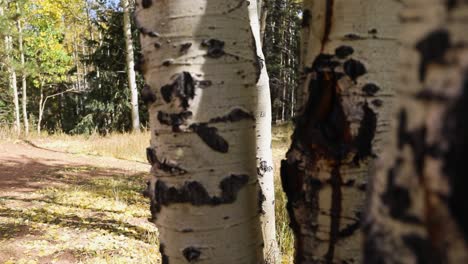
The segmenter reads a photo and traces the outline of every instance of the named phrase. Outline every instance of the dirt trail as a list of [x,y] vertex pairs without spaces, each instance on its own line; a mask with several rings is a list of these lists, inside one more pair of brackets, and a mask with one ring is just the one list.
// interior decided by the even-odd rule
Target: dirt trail
[[113,158],[73,154],[42,148],[27,142],[0,142],[0,263],[35,263],[39,264],[60,263],[136,263],[160,264],[157,243],[157,228],[149,222],[149,202],[141,194],[150,165],[139,162],[121,160]]
[[[23,192],[32,191],[49,185],[47,174],[48,171],[62,167],[65,168],[71,166],[83,166],[109,169],[109,173],[122,172],[129,174],[141,173],[149,171],[150,166],[146,164],[138,162],[122,160],[108,157],[103,157],[72,154],[54,150],[38,147],[26,142],[0,142],[0,196],[11,195],[12,192]],[[43,177],[43,181],[32,181],[30,180],[39,176]],[[106,170],[99,170],[101,174]],[[84,178],[90,175],[83,175]]]

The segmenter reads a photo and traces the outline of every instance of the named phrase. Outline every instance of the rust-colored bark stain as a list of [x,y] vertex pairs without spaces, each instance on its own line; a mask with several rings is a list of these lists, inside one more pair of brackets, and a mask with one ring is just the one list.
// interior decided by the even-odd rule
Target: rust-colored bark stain
[[321,51],[323,54],[325,46],[326,43],[329,39],[330,31],[331,33],[333,15],[334,1],[335,0],[326,0],[325,20],[325,24],[324,33],[321,43],[322,43]]
[[331,183],[332,189],[332,203],[330,213],[331,217],[329,239],[329,245],[328,250],[325,257],[327,264],[333,264],[335,246],[338,240],[340,231],[340,225],[342,206],[342,191],[341,186],[343,185],[343,181],[340,172],[340,164],[336,164],[332,171]]
[[[292,140],[292,148],[304,155],[305,168],[299,166],[299,161],[294,162],[282,160],[281,171],[281,177],[284,190],[288,198],[287,209],[290,216],[291,227],[295,235],[296,247],[295,261],[300,264],[305,260],[303,254],[305,248],[313,246],[304,244],[301,230],[305,228],[314,233],[318,227],[311,226],[311,222],[299,222],[303,219],[313,219],[323,208],[319,208],[318,194],[324,185],[330,184],[332,191],[330,214],[330,228],[328,250],[323,257],[324,263],[336,263],[335,248],[339,239],[350,236],[358,230],[360,225],[359,221],[340,230],[340,226],[342,210],[343,187],[355,186],[353,181],[345,183],[340,172],[343,162],[353,155],[353,163],[346,163],[350,165],[360,166],[361,162],[374,156],[372,149],[372,142],[376,133],[377,117],[366,101],[363,105],[363,114],[359,130],[356,136],[351,135],[350,125],[343,108],[338,80],[345,78],[355,81],[367,71],[363,69],[363,64],[357,60],[346,58],[354,54],[354,48],[343,46],[336,49],[334,54],[319,54],[310,67],[304,71],[311,76],[308,84],[309,96],[304,112],[296,120],[296,125]],[[313,176],[313,169],[318,161],[326,161],[332,169],[329,181],[323,182]],[[345,72],[337,72],[347,61],[347,66]],[[308,218],[301,215],[296,216],[296,209],[298,214],[309,213]],[[333,1],[328,1],[328,8],[332,8]],[[371,93],[375,93],[376,88],[372,86]],[[330,16],[332,11],[328,11]]]

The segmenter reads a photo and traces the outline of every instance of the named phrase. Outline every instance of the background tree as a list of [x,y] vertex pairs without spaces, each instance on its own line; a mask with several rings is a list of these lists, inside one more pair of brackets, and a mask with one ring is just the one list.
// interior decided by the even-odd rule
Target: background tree
[[287,159],[282,161],[281,173],[283,188],[288,198],[287,207],[295,237],[295,263],[331,263],[346,262],[361,263],[360,221],[365,199],[368,171],[374,156],[379,154],[388,128],[388,113],[391,108],[392,88],[396,66],[395,57],[397,53],[397,11],[400,4],[393,1],[336,1],[304,1],[302,28],[303,65],[301,69],[303,83],[301,97],[306,100],[296,120],[292,143],[287,155]]
[[270,79],[271,94],[273,118],[273,123],[287,121],[294,117],[299,74],[299,41],[300,19],[301,1],[293,0],[265,0],[263,8],[268,15],[265,21],[264,46],[263,46],[269,71]]
[[15,129],[18,134],[21,132],[20,116],[17,84],[16,67],[17,67],[14,60],[13,45],[13,41],[10,30],[12,29],[12,24],[9,18],[12,16],[11,11],[7,3],[2,1],[0,4],[0,15],[2,35],[2,39],[4,39],[4,60],[3,67],[6,68],[8,77],[8,86],[11,90],[14,108],[14,125]]
[[138,107],[138,94],[136,80],[136,74],[134,68],[134,52],[132,34],[132,30],[130,18],[130,14],[133,10],[131,0],[122,0],[121,4],[123,9],[123,31],[125,39],[126,53],[126,64],[127,72],[128,84],[131,94],[132,121],[132,127],[133,131],[140,131],[140,123]]
[[365,248],[365,263],[468,263],[467,243],[468,235],[468,210],[464,194],[467,186],[466,170],[468,141],[466,136],[468,132],[466,119],[468,92],[468,38],[466,34],[468,11],[468,3],[464,1],[436,1],[424,2],[408,0],[403,2],[406,9],[401,13],[402,29],[402,48],[399,71],[400,77],[397,87],[397,106],[394,114],[395,126],[392,130],[391,141],[377,167],[372,184],[365,226],[366,239]]

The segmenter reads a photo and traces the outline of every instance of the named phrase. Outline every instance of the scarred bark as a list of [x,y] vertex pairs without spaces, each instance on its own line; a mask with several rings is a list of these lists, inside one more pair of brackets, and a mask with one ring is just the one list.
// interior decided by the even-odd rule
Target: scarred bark
[[262,63],[256,51],[256,33],[250,24],[248,1],[183,0],[159,1],[137,0],[136,13],[137,26],[141,33],[142,57],[137,66],[143,73],[147,84],[141,93],[149,107],[152,138],[147,152],[154,176],[149,184],[148,194],[151,198],[153,222],[159,227],[162,263],[262,263],[264,258],[260,216],[262,212],[263,195],[260,188],[256,161],[257,85],[262,73]]
[[420,263],[468,263],[468,209],[465,195],[468,184],[466,165],[468,161],[468,131],[466,117],[468,102],[468,38],[466,31],[468,24],[468,3],[464,1],[450,1],[440,0],[428,1],[404,0],[405,8],[400,16],[403,27],[399,85],[397,89],[398,104],[394,114],[395,124],[391,134],[391,142],[379,162],[371,185],[368,210],[365,223],[365,263],[405,264]]
[[394,58],[397,53],[397,12],[399,4],[393,1],[323,0],[321,1],[304,1],[302,40],[303,89],[300,97],[305,100],[297,118],[291,146],[287,154],[287,159],[282,161],[281,175],[284,190],[288,198],[287,207],[295,237],[295,263],[361,263],[360,222],[364,204],[368,171],[374,157],[379,154],[382,142],[388,129],[388,113],[391,105],[392,87],[396,64]]

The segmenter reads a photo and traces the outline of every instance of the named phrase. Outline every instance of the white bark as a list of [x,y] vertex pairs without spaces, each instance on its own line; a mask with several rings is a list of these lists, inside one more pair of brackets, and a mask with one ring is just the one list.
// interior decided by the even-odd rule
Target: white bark
[[[27,136],[29,133],[28,110],[28,99],[26,81],[25,64],[24,60],[23,39],[23,28],[21,25],[21,21],[19,18],[16,22],[16,26],[18,30],[18,49],[20,54],[21,70],[21,84],[23,96],[22,104],[23,108],[23,115],[24,131]],[[18,10],[19,12],[19,7]]]
[[[10,36],[5,36],[5,49],[7,56],[6,64],[8,73],[9,73],[9,85],[13,92],[13,101],[15,109],[14,108],[15,122],[15,129],[18,134],[20,134],[21,130],[19,112],[19,105],[17,87],[16,73],[12,65],[10,51],[11,53],[12,45],[12,41]],[[0,8],[0,16],[3,16],[3,9],[1,5]]]
[[[19,100],[18,95],[17,82],[17,78],[15,69],[13,65],[12,64],[12,59],[10,54],[12,50],[12,37],[10,36],[5,36],[5,42],[7,57],[7,67],[9,74],[9,79],[10,89],[12,90],[13,96],[14,109],[15,125],[15,129],[18,134],[21,134],[20,113]],[[2,13],[1,11],[0,14]]]
[[138,106],[138,92],[136,82],[136,76],[134,68],[134,57],[133,44],[131,24],[130,17],[131,8],[128,0],[122,0],[122,5],[124,12],[123,16],[124,16],[123,22],[125,42],[126,44],[126,61],[128,81],[129,88],[131,92],[131,99],[132,121],[132,127],[134,132],[140,131],[139,107]]
[[256,149],[257,80],[261,77],[260,61],[255,50],[256,45],[255,38],[256,31],[251,28],[247,1],[228,0],[224,1],[202,0],[187,0],[157,1],[142,0],[137,2],[136,16],[141,35],[143,59],[140,66],[147,84],[141,96],[149,105],[152,140],[147,157],[153,165],[152,170],[155,176],[150,185],[149,195],[152,199],[152,210],[154,221],[159,228],[163,263],[262,263],[264,248],[260,221],[262,197],[257,174]]
[[375,0],[327,0],[315,1],[309,0],[304,3],[304,23],[302,45],[302,67],[305,72],[301,99],[306,101],[297,120],[292,145],[282,166],[282,176],[283,186],[288,196],[288,209],[296,239],[296,263],[362,263],[361,253],[360,220],[364,205],[368,171],[375,154],[380,154],[383,141],[388,131],[388,114],[392,104],[393,84],[397,67],[395,58],[398,50],[397,35],[397,12],[400,5],[397,1]]
[[265,262],[271,264],[276,263],[280,263],[279,250],[276,238],[275,201],[274,173],[271,142],[272,142],[271,128],[272,118],[271,98],[270,94],[269,79],[262,49],[258,12],[258,8],[255,1],[251,1],[249,6],[250,18],[250,23],[253,33],[255,39],[257,55],[261,61],[262,65],[260,76],[257,82],[257,107],[256,111],[257,155],[257,172],[262,192],[265,198],[262,205],[263,211],[261,218],[263,234],[263,239],[265,244],[264,253]]
[[27,108],[27,84],[26,80],[25,59],[23,45],[23,29],[21,23],[21,22],[18,18],[17,22],[18,36],[19,51],[20,53],[20,59],[22,71],[21,73],[22,91],[22,109],[24,126],[25,130],[25,134],[28,135],[29,133],[29,126]]
[[468,226],[466,194],[467,156],[467,132],[466,119],[468,96],[468,37],[466,30],[468,26],[468,3],[464,1],[454,1],[436,0],[430,1],[407,0],[402,1],[405,6],[400,15],[402,23],[401,41],[402,45],[399,68],[400,76],[396,86],[397,104],[394,113],[394,125],[390,143],[378,163],[369,198],[370,203],[366,219],[366,254],[365,263],[404,264],[429,263],[468,263]]
[[41,126],[44,110],[44,97],[43,88],[43,84],[41,84],[40,89],[40,96],[39,107],[38,116],[37,129],[37,133],[40,134],[41,130]]

